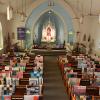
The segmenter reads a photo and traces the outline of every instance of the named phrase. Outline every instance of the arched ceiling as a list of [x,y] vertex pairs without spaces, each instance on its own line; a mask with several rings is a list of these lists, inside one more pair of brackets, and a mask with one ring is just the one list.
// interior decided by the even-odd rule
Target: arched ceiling
[[[100,12],[100,0],[64,0],[63,1],[65,1],[65,3],[69,4],[72,8],[74,10],[77,12],[79,12],[81,14],[83,11],[85,15],[86,15],[90,13],[91,1],[92,1],[92,13],[95,14],[99,14]],[[2,13],[6,14],[6,8],[9,3],[10,3],[10,4],[13,8],[15,13],[16,10],[19,10],[19,12],[22,8],[22,1],[23,1],[23,6],[25,6],[25,1],[26,3],[26,7],[29,8],[31,4],[35,2],[36,1],[38,0],[36,0],[0,0],[0,13]],[[61,2],[63,0],[60,0]],[[53,0],[56,1],[58,0]],[[83,5],[83,10],[82,8]],[[51,0],[47,0],[49,1]]]
[[[48,10],[52,10],[58,17],[59,15],[60,20],[61,18],[61,23],[62,21],[64,28],[63,26],[64,30],[63,29],[64,32],[61,31],[60,33],[62,33],[66,34],[71,31],[75,32],[74,31],[71,17],[69,13],[65,8],[60,2],[62,1],[58,0],[60,1],[55,0],[56,2],[55,1],[55,6],[53,6],[49,8],[48,5],[48,1],[46,0],[41,0],[45,2],[40,2],[42,3],[38,5],[38,3],[36,7],[34,7],[35,5],[33,5],[34,9],[32,9],[32,11],[29,15],[26,21],[25,26],[27,28],[31,31],[32,34],[32,31],[34,35],[34,29],[33,29],[36,24],[35,24],[42,14],[45,14]],[[28,37],[30,38],[27,38],[27,43],[26,42],[27,46],[30,46],[32,44],[28,42],[28,40],[30,40],[31,39],[32,40],[31,36],[32,38],[31,34],[29,37],[28,33],[27,36]],[[63,38],[67,41],[67,34],[66,37]]]
[[91,8],[91,13],[94,15],[98,15],[100,12],[100,0],[63,0],[70,5],[73,9],[74,10],[77,12],[79,12],[81,15],[83,12],[83,15],[89,15],[90,14],[90,10]]
[[[31,28],[38,19],[41,14],[42,12],[42,14],[46,12],[44,11],[47,11],[51,9],[55,12],[56,12],[57,15],[60,16],[63,21],[64,25],[66,28],[67,26],[67,31],[65,27],[65,29],[66,30],[65,34],[66,33],[70,31],[73,31],[72,21],[71,16],[67,10],[63,7],[64,6],[59,3],[60,2],[55,2],[55,6],[48,8],[48,1],[45,0],[45,2],[43,2],[38,6],[32,10],[32,11],[29,15],[26,21],[26,25],[24,25],[28,28]],[[35,17],[35,21],[34,19]]]
[[[25,8],[29,8],[30,5],[35,1],[37,0],[0,0],[0,14],[6,14],[6,9],[9,4],[13,9],[14,13],[16,13],[17,9],[20,13],[22,10],[23,9],[25,12]],[[22,7],[23,7],[24,8],[22,8]]]
[[49,23],[50,22],[51,22],[53,27],[55,28],[56,34],[56,40],[57,38],[56,43],[61,43],[59,44],[63,43],[64,37],[64,28],[63,30],[64,27],[62,21],[59,17],[60,16],[57,16],[54,12],[50,10],[50,11],[45,12],[44,14],[40,16],[40,17],[36,23],[34,28],[34,32],[33,36],[34,34],[39,37],[38,42],[40,40],[41,41],[42,30],[44,25]]
[[57,17],[58,17],[53,11],[48,11],[42,15],[39,19],[42,19],[40,21],[41,25],[40,23],[41,27],[40,25],[41,28],[45,22],[50,21],[54,24],[57,30],[58,33],[59,27],[59,23],[60,17],[58,21],[58,19]]

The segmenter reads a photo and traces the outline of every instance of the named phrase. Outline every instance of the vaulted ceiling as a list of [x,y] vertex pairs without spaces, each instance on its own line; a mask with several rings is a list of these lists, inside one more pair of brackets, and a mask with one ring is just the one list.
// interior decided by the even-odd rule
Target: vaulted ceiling
[[[69,5],[74,11],[80,13],[78,14],[90,15],[98,15],[100,12],[100,0],[62,0]],[[26,6],[26,8],[30,7],[31,4],[35,2],[33,1],[38,1],[36,0],[0,0],[0,13],[5,13],[6,15],[6,9],[7,5],[9,5],[10,4],[13,8],[14,11],[19,10],[21,11],[23,8],[24,12],[25,10],[24,6]],[[54,0],[54,2],[57,2],[57,0]],[[47,0],[49,1],[51,0]],[[91,11],[91,14],[90,13]]]
[[15,12],[18,10],[19,11],[23,11],[21,10],[25,11],[26,9],[24,8],[28,8],[33,2],[33,1],[37,1],[35,0],[0,0],[0,13],[3,14],[1,13],[6,14],[6,9],[9,4],[13,9],[14,13]]
[[[70,5],[70,8],[71,6],[73,10],[80,13],[81,15],[83,13],[85,15],[92,15],[90,16],[95,15],[96,15],[100,14],[100,0],[63,0]],[[90,13],[91,11],[91,14]]]

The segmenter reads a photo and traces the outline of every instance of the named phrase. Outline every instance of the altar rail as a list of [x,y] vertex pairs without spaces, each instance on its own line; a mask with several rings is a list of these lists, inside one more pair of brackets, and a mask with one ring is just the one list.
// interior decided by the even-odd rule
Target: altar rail
[[65,49],[60,49],[56,50],[50,49],[33,49],[32,48],[31,53],[35,53],[37,56],[37,54],[46,55],[52,55],[50,56],[57,55],[65,55],[67,53]]

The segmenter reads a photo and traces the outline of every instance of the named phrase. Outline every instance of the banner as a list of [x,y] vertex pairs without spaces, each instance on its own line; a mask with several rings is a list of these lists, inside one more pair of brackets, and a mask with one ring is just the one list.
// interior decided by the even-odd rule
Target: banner
[[17,36],[18,40],[25,40],[26,36],[26,28],[22,27],[18,27],[17,30]]

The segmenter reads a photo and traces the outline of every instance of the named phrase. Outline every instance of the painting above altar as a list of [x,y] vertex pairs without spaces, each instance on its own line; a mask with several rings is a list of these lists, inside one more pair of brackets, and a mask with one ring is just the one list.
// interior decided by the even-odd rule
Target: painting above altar
[[50,42],[48,43],[53,42],[57,41],[56,40],[56,31],[54,23],[53,25],[50,21],[48,22],[47,23],[43,25],[42,33],[42,37],[41,41],[44,42]]

